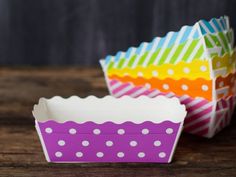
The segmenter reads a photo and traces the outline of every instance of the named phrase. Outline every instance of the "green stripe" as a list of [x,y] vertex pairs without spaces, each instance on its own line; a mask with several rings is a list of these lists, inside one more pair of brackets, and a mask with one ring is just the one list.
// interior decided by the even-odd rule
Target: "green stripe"
[[[214,35],[210,35],[210,36],[214,42],[214,45],[216,45],[212,47],[216,47],[215,46],[221,47],[222,47],[222,46],[218,38]],[[222,49],[223,54],[225,52],[223,48]]]
[[228,52],[229,52],[228,43],[224,34],[222,33],[220,33],[219,36],[223,42],[225,47],[227,51]]
[[111,61],[108,66],[108,70],[109,70],[113,67],[114,63],[114,61]]
[[147,65],[148,66],[153,64],[156,58],[160,51],[160,49],[159,49],[155,52],[154,52],[149,61]]
[[199,41],[195,40],[194,40],[189,47],[185,53],[182,59],[180,60],[185,61],[186,61],[190,58],[189,57],[196,47]]
[[201,44],[201,46],[195,55],[193,59],[193,60],[196,59],[202,59],[200,58],[204,52],[204,48]]
[[134,57],[133,55],[128,63],[128,67],[132,67],[133,63],[134,63],[135,59],[137,56],[138,55],[134,55]]
[[176,50],[170,61],[171,64],[174,64],[176,60],[180,54],[182,50],[185,45],[179,45]]
[[139,60],[138,65],[137,63],[138,66],[142,65],[146,58],[149,52],[145,52],[141,57]]
[[204,39],[205,39],[205,43],[208,48],[212,48],[213,46],[209,40],[207,36],[205,36]]
[[126,60],[127,59],[124,58],[120,59],[120,60],[117,66],[118,69],[121,69],[123,65]]
[[159,65],[163,64],[168,56],[168,55],[171,51],[172,49],[173,51],[173,47],[171,48],[169,48],[165,50],[158,63],[158,65]]

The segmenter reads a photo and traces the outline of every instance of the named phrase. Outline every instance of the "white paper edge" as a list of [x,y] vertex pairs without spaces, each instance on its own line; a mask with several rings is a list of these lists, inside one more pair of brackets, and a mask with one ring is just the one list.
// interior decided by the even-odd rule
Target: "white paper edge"
[[66,99],[58,96],[48,99],[40,97],[39,104],[34,106],[33,114],[36,120],[40,122],[44,122],[49,120],[53,120],[61,123],[69,121],[73,121],[78,123],[82,123],[90,121],[97,123],[102,123],[110,121],[116,123],[123,123],[129,121],[135,123],[142,123],[146,121],[150,121],[156,123],[160,123],[167,120],[173,122],[178,123],[183,121],[187,113],[184,105],[180,103],[179,99],[175,98],[168,98],[164,96],[158,96],[154,98],[150,98],[146,96],[141,96],[137,98],[133,98],[129,96],[124,96],[120,98],[116,98],[111,96],[106,96],[102,98],[98,98],[94,96],[89,96],[85,98],[81,98],[77,96],[73,96]]
[[50,158],[48,154],[46,146],[43,138],[42,135],[41,131],[38,124],[37,120],[35,120],[35,127],[40,140],[43,150],[45,157],[47,161],[47,162],[51,162]]
[[107,74],[105,67],[105,61],[106,60],[103,59],[99,60],[99,62],[102,68],[104,75],[106,84],[110,95],[113,95],[111,90],[110,89],[108,81],[109,80]]
[[184,128],[183,124],[185,123],[183,122],[182,121],[179,127],[178,132],[175,139],[174,145],[173,145],[171,153],[169,157],[168,162],[169,163],[172,161],[176,148],[181,134]]

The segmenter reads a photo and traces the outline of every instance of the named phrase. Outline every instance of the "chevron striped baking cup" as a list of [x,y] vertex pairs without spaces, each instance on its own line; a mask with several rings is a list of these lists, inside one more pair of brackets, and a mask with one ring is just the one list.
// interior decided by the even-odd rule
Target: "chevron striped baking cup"
[[189,63],[195,60],[206,60],[210,59],[215,56],[223,56],[227,53],[231,53],[233,49],[234,41],[233,35],[233,31],[231,28],[229,31],[225,31],[212,34],[207,34],[199,38],[195,39],[190,39],[185,42],[181,44],[175,44],[169,47],[164,46],[155,50],[148,51],[144,51],[138,54],[130,55],[130,57],[120,56],[120,58],[116,60],[111,59],[107,64],[105,60],[101,60],[104,64],[104,68],[107,70],[127,68],[127,67],[131,68],[135,68],[139,66],[146,67],[150,65],[154,65],[156,66],[168,63],[171,64],[176,64],[182,61]]
[[151,98],[144,96],[134,98],[127,96],[120,98],[115,98],[111,96],[100,98],[92,96],[86,98],[82,98],[75,96],[66,99],[59,97],[54,97],[50,99],[41,98],[38,104],[34,106],[33,114],[35,118],[36,127],[43,149],[46,158],[48,162],[70,162],[74,163],[79,162],[146,162],[167,163],[171,162],[177,143],[183,127],[183,124],[186,114],[185,106],[180,104],[178,98],[169,98],[162,96]]
[[[146,52],[151,51],[153,52],[161,48],[169,48],[174,45],[179,45],[185,42],[190,39],[197,39],[206,34],[211,34],[228,30],[230,29],[229,20],[230,19],[226,16],[223,17],[210,19],[210,21],[202,20],[199,21],[192,26],[184,26],[177,32],[170,32],[164,37],[158,37],[154,38],[152,42],[145,42],[141,43],[139,47],[131,47],[125,52],[120,51],[114,56],[108,55],[105,59],[105,64],[107,65],[111,60],[116,62],[123,58],[131,59],[133,55],[141,55]],[[228,36],[231,37],[233,36]]]

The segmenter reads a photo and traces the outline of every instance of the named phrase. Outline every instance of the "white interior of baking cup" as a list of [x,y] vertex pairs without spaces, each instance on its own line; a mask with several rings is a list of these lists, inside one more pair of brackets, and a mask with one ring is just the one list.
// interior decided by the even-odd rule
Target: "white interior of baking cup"
[[37,121],[42,122],[50,120],[54,120],[58,122],[75,121],[73,122],[84,123],[82,122],[92,121],[96,123],[103,123],[109,121],[116,123],[122,123],[128,121],[136,123],[141,123],[145,121],[160,122],[167,120],[174,122],[179,122],[183,121],[186,115],[186,111],[185,106],[180,104],[179,100],[176,98],[168,98],[163,96],[159,96],[154,98],[150,98],[146,96],[141,96],[137,98],[133,98],[128,96],[124,96],[120,98],[115,98],[111,96],[107,96],[102,98],[98,98],[94,96],[89,96],[85,98],[81,98],[76,96],[71,97],[67,99],[57,96],[50,99],[40,98],[39,103],[34,106],[33,114]]

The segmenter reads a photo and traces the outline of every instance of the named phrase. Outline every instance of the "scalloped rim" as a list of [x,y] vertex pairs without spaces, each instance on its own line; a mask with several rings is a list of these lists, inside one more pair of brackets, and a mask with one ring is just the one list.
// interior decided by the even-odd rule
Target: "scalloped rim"
[[85,98],[81,98],[77,96],[72,96],[68,98],[64,98],[57,96],[50,99],[42,98],[39,99],[39,103],[35,105],[33,111],[32,110],[33,115],[38,122],[44,122],[49,120],[53,120],[59,122],[73,121],[78,123],[82,123],[90,121],[100,124],[109,121],[120,124],[121,123],[129,121],[135,123],[141,123],[145,121],[150,121],[155,123],[159,123],[168,120],[172,122],[178,123],[183,121],[187,114],[185,106],[181,104],[177,98],[168,98],[163,96],[159,96],[154,98],[150,98],[146,96],[142,96],[135,98],[128,96],[124,96],[120,98],[116,98],[109,95],[102,98],[100,98],[93,96],[89,96]]
[[[173,33],[178,33],[185,28],[194,28],[199,25],[199,22],[203,21],[211,23],[209,22],[211,22],[215,19],[219,20],[222,19],[224,20],[226,25],[226,29],[223,30],[226,31],[230,29],[229,18],[228,16],[224,15],[217,18],[212,18],[209,20],[202,19],[198,21],[192,25],[185,25],[181,27],[178,31],[170,31],[167,33],[162,37],[155,37],[152,41],[148,42],[143,42],[138,46],[137,47],[133,46],[129,47],[126,51],[119,51],[114,54],[115,55],[108,55],[104,58],[100,60],[104,60],[103,59],[106,61],[107,59],[106,58],[110,56],[111,57],[115,57],[119,54],[117,53],[121,53],[125,54],[129,49],[134,48],[135,48],[135,49],[140,47],[141,45],[145,43],[146,44],[152,43],[157,38],[165,38],[169,35]],[[201,35],[204,36],[206,35]],[[219,30],[218,32],[220,32]]]
[[[233,72],[228,72],[228,73],[224,75],[220,75],[209,79],[206,79],[202,77],[198,77],[194,79],[189,78],[187,77],[183,77],[176,79],[170,76],[168,77],[163,78],[159,78],[154,76],[150,77],[146,78],[148,77],[138,76],[138,75],[134,77],[129,75],[125,75],[121,76],[116,74],[108,75],[108,79],[111,80],[118,80],[119,82],[119,78],[124,78],[128,77],[132,79],[130,82],[132,82],[133,79],[144,78],[142,79],[148,80],[157,79],[155,80],[163,81],[168,80],[179,81],[183,79],[190,81],[202,80],[207,81],[215,81],[220,78],[223,79],[224,79],[230,76],[231,75],[235,75],[236,73],[236,71],[231,71]],[[114,77],[115,79],[112,78]],[[147,83],[149,83],[148,81]]]

